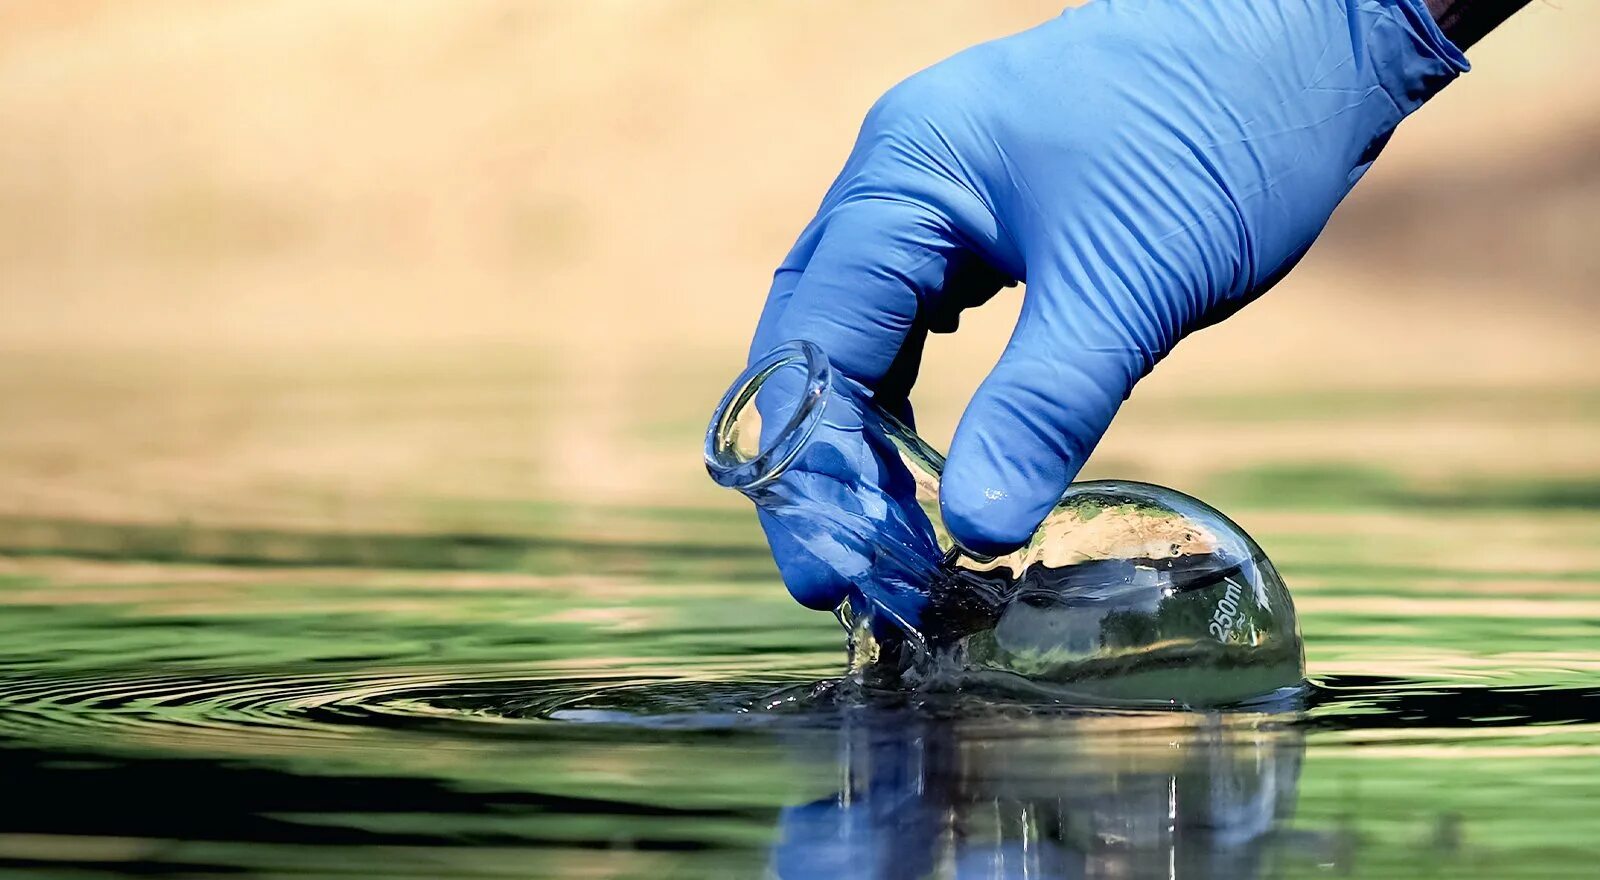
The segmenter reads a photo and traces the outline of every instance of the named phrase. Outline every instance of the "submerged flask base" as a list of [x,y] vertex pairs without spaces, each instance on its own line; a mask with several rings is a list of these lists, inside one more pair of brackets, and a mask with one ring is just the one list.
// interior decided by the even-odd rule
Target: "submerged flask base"
[[1009,556],[984,562],[951,554],[914,630],[876,616],[870,600],[852,622],[852,667],[876,685],[941,690],[979,690],[1048,701],[1116,705],[1209,707],[1247,703],[1297,692],[1304,679],[1303,649],[1288,588],[1257,545],[1239,528],[1216,510],[1174,490],[1138,483],[1099,481],[1074,485],[1027,546]]

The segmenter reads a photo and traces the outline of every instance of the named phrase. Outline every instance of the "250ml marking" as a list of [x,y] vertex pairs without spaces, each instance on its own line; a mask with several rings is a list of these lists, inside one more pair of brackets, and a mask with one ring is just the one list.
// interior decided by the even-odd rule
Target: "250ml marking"
[[1227,585],[1224,596],[1218,601],[1208,627],[1211,634],[1221,642],[1227,642],[1232,632],[1244,623],[1244,617],[1240,614],[1239,601],[1242,596],[1242,587],[1230,578],[1224,581]]

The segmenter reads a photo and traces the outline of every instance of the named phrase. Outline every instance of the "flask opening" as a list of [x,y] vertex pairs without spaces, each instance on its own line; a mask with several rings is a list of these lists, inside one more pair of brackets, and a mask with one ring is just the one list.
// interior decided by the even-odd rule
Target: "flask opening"
[[756,360],[735,380],[718,405],[707,431],[704,454],[707,470],[718,484],[746,492],[780,476],[802,449],[823,414],[832,379],[830,364],[819,346],[804,340],[784,343]]

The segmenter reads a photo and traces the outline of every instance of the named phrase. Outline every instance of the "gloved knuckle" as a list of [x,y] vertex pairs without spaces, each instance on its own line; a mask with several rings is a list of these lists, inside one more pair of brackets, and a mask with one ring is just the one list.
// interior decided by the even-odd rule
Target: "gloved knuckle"
[[935,88],[934,79],[924,72],[912,76],[896,84],[881,95],[869,111],[868,118],[880,122],[892,121],[909,116],[915,116],[925,111],[932,99]]

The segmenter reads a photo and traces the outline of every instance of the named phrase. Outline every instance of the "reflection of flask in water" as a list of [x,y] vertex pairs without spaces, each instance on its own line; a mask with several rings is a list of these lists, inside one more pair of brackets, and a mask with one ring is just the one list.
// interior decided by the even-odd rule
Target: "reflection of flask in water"
[[866,389],[831,369],[823,352],[808,342],[787,343],[753,364],[726,393],[707,431],[706,464],[714,480],[749,496],[814,564],[852,585],[839,611],[852,630],[854,662],[876,680],[923,687],[987,687],[1034,692],[1043,697],[1112,702],[1208,704],[1235,702],[1299,685],[1303,675],[1302,650],[1292,604],[1283,582],[1257,545],[1221,513],[1179,492],[1145,484],[1105,481],[1073,484],[1024,548],[992,560],[966,553],[950,539],[939,518],[937,498],[942,459],[907,427],[874,405]]
[[1335,841],[1311,831],[1284,832],[1296,805],[1306,734],[1280,716],[1252,712],[1179,714],[1152,720],[1147,713],[1042,713],[1024,722],[996,726],[992,716],[932,716],[868,705],[846,716],[833,742],[810,731],[789,739],[796,763],[812,769],[811,777],[838,780],[841,788],[830,796],[783,809],[773,847],[771,871],[785,880],[825,877],[1084,878],[1208,878],[1242,880],[1283,874],[1283,859],[1330,848]]

